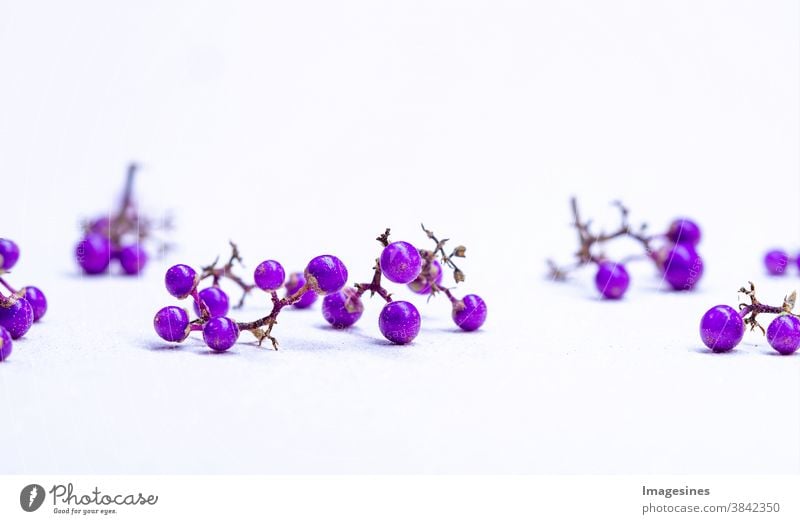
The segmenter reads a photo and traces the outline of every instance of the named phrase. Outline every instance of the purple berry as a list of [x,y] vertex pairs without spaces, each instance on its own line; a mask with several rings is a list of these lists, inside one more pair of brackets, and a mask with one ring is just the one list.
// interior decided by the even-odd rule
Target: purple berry
[[43,292],[39,288],[32,286],[26,286],[23,290],[24,294],[24,298],[28,301],[32,308],[34,317],[34,322],[38,321],[45,315],[48,306],[46,298]]
[[351,326],[361,317],[364,310],[364,306],[355,289],[351,288],[345,288],[337,292],[328,295],[324,297],[322,307],[322,313],[326,321],[330,323],[334,328],[341,329]]
[[462,300],[456,301],[453,305],[452,316],[455,323],[464,331],[473,331],[478,329],[484,324],[487,314],[487,307],[483,299],[477,295],[472,294],[464,296]]
[[267,260],[260,263],[256,268],[254,272],[254,279],[256,286],[265,291],[273,291],[279,289],[283,285],[285,278],[285,270],[279,262],[272,260]]
[[109,265],[111,258],[111,244],[109,238],[104,235],[94,233],[90,233],[83,238],[78,244],[75,251],[77,262],[86,274],[94,275],[102,273],[106,271]]
[[785,314],[777,317],[769,324],[767,331],[767,339],[771,347],[783,355],[789,355],[795,352],[800,346],[800,319],[789,314]]
[[702,318],[700,325],[700,333],[703,343],[710,349],[715,352],[725,352],[731,350],[742,340],[745,328],[743,320],[737,311],[731,307],[726,305],[718,305],[708,310]]
[[6,360],[10,355],[12,351],[13,347],[12,339],[10,333],[4,327],[0,326],[0,362]]
[[96,233],[108,236],[111,229],[111,221],[109,216],[101,216],[92,221],[89,225],[89,231],[92,233]]
[[694,221],[684,218],[674,219],[667,232],[667,236],[674,244],[687,244],[695,247],[699,242],[701,238],[701,232],[699,227]]
[[189,318],[187,312],[182,308],[175,306],[167,306],[157,312],[154,319],[154,327],[157,334],[163,339],[170,342],[179,342],[184,340],[189,334]]
[[348,277],[348,273],[346,267],[337,257],[330,255],[321,255],[311,260],[306,267],[304,274],[307,281],[318,294],[325,295],[339,291],[345,284]]
[[[200,299],[205,303],[211,317],[222,317],[228,314],[229,308],[229,298],[225,292],[220,288],[216,286],[211,286],[199,292]],[[196,301],[194,303],[194,310],[197,315],[201,317],[201,312]]]
[[630,282],[630,278],[624,265],[609,261],[604,261],[598,264],[598,268],[595,277],[595,283],[596,287],[605,298],[612,299],[618,299],[622,297],[626,291]]
[[165,284],[166,288],[170,294],[177,298],[182,299],[190,295],[198,283],[198,276],[194,269],[184,264],[179,264],[173,266],[167,270],[165,277]]
[[[304,274],[299,272],[295,272],[290,275],[286,283],[287,296],[293,294],[305,285],[306,281]],[[297,302],[293,304],[294,308],[303,309],[310,307],[317,299],[317,295],[312,289],[304,293]]]
[[380,258],[380,266],[383,273],[389,280],[396,283],[405,284],[409,283],[415,280],[421,272],[422,266],[422,260],[417,249],[409,243],[400,241],[391,243],[383,249]]
[[19,248],[16,243],[11,240],[0,238],[0,269],[9,270],[15,265],[19,258],[20,253]]
[[129,275],[136,275],[140,273],[145,266],[148,260],[147,252],[138,244],[132,244],[122,248],[118,256],[121,265],[125,273]]
[[213,350],[219,352],[225,351],[234,345],[239,335],[239,330],[237,324],[229,318],[225,317],[216,317],[209,320],[203,328],[203,338],[207,345]]
[[[409,289],[418,294],[429,294],[432,286],[429,276],[426,276],[421,273],[418,277],[408,284]],[[440,263],[436,260],[431,261],[431,267],[429,272],[437,285],[440,285],[443,279],[443,272]]]
[[405,344],[410,342],[419,334],[421,323],[419,312],[413,304],[403,301],[388,302],[382,310],[379,317],[379,328],[385,338],[396,344]]
[[6,328],[13,339],[17,339],[23,336],[30,328],[34,320],[34,314],[33,309],[28,301],[23,298],[19,298],[12,304],[8,306],[0,305],[0,326]]
[[667,252],[664,262],[664,277],[674,290],[689,290],[693,289],[703,274],[703,260],[692,247],[686,244],[676,244]]
[[784,274],[789,263],[789,255],[784,250],[775,249],[767,252],[764,258],[764,263],[768,273],[771,275],[782,275]]

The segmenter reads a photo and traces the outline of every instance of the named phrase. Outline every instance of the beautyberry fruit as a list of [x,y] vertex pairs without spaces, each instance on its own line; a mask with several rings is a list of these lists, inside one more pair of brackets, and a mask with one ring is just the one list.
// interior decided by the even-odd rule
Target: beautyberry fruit
[[260,263],[256,268],[254,272],[254,283],[261,289],[267,291],[273,291],[279,289],[283,285],[285,278],[285,270],[279,262],[272,260],[267,260]]
[[[287,295],[292,295],[305,285],[306,281],[304,274],[299,272],[295,272],[290,275],[286,283]],[[293,307],[300,309],[304,309],[309,307],[317,300],[317,295],[313,290],[309,290],[302,295],[298,301],[293,304]]]
[[[211,317],[222,317],[228,314],[229,308],[229,297],[219,286],[211,286],[199,292],[199,296],[208,309],[209,313]],[[201,311],[196,302],[193,303],[195,312],[198,316],[201,316]]]
[[0,326],[0,362],[4,361],[9,357],[11,353],[13,348],[12,339],[9,332],[4,327]]
[[43,292],[39,288],[32,286],[26,286],[24,289],[24,297],[29,303],[33,309],[34,322],[38,321],[45,315],[48,306],[46,298]]
[[175,297],[181,299],[190,295],[195,288],[198,282],[198,276],[194,269],[184,264],[179,264],[173,266],[167,270],[165,277],[165,286],[169,293]]
[[364,306],[355,289],[351,288],[345,288],[337,292],[330,294],[324,297],[322,307],[322,313],[326,321],[331,324],[334,328],[341,329],[351,326],[360,319],[364,310]]
[[16,243],[10,240],[0,238],[0,269],[9,270],[15,265],[19,258],[20,253],[19,248]]
[[668,252],[664,261],[664,278],[674,290],[692,290],[702,276],[704,267],[702,258],[699,256],[692,246],[685,244],[675,244]]
[[775,318],[768,327],[767,332],[767,339],[771,347],[783,355],[789,355],[797,351],[800,346],[800,319],[790,314],[784,314]]
[[421,272],[418,277],[408,284],[409,289],[418,294],[429,294],[432,286],[429,276],[434,278],[434,282],[438,285],[442,284],[443,277],[443,272],[440,263],[436,260],[432,260],[429,275],[423,275]]
[[408,242],[398,241],[390,244],[383,249],[380,258],[380,266],[383,273],[389,280],[396,283],[405,284],[409,283],[415,280],[421,272],[422,266],[422,260],[417,249]]
[[347,269],[340,259],[331,255],[321,255],[311,260],[308,264],[304,273],[306,279],[310,284],[313,290],[322,295],[326,295],[340,290],[346,283],[348,276]]
[[76,247],[75,255],[78,263],[85,273],[92,275],[103,273],[107,270],[111,259],[111,244],[107,236],[95,233],[90,233],[81,240]]
[[630,278],[624,265],[609,261],[604,261],[598,264],[598,268],[595,277],[595,284],[597,289],[605,298],[612,299],[618,299],[622,297],[626,291],[630,282]]
[[148,260],[147,252],[138,244],[132,244],[122,248],[119,254],[119,261],[125,273],[129,275],[136,275],[140,273],[145,266]]
[[30,328],[34,319],[34,312],[29,302],[23,298],[19,298],[12,304],[6,307],[0,304],[0,326],[6,328],[13,339],[17,339],[23,336]]
[[457,326],[466,331],[473,331],[478,329],[484,324],[487,314],[487,307],[483,299],[477,295],[472,294],[464,296],[461,300],[457,301],[453,304],[452,317]]
[[715,352],[725,352],[734,348],[743,339],[745,328],[744,323],[738,311],[727,305],[718,305],[708,310],[701,319],[700,328],[700,333],[703,343],[710,349]]
[[789,255],[784,251],[779,249],[775,249],[767,252],[764,258],[764,264],[768,273],[772,275],[782,275],[784,274],[789,263]]
[[415,306],[409,302],[401,301],[394,301],[386,304],[383,308],[379,316],[379,327],[382,334],[390,341],[396,344],[406,344],[410,342],[418,335],[421,325],[421,321],[419,313]]
[[694,221],[684,218],[674,219],[667,232],[667,236],[674,244],[687,244],[695,247],[699,242],[701,238],[701,232],[699,227]]
[[154,327],[157,334],[163,339],[170,342],[179,342],[184,340],[189,334],[189,318],[187,312],[182,308],[175,306],[167,306],[157,312],[154,319]]
[[234,345],[239,335],[239,330],[237,325],[234,321],[227,317],[216,317],[209,320],[205,325],[203,329],[203,338],[207,345],[213,350],[217,352],[222,352],[227,350]]

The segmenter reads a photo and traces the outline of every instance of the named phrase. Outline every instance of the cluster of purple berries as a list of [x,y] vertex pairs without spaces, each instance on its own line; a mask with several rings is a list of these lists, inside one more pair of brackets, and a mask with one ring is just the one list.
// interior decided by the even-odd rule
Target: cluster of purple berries
[[39,321],[45,314],[47,310],[47,300],[43,292],[35,286],[26,286],[16,291],[3,277],[19,262],[20,250],[16,243],[10,240],[0,238],[0,284],[9,293],[8,297],[0,289],[0,361],[7,359],[12,351],[12,339],[18,339],[27,333],[34,322]]
[[782,249],[774,249],[767,252],[764,257],[763,261],[768,274],[778,276],[785,275],[789,266],[794,265],[800,270],[800,254],[795,257],[791,257],[788,252]]
[[[751,281],[748,288],[741,288],[739,292],[749,296],[750,304],[741,303],[738,310],[726,305],[719,305],[710,309],[703,315],[700,325],[700,335],[704,344],[715,353],[727,352],[736,347],[743,338],[746,324],[750,326],[751,331],[758,327],[766,337],[770,346],[782,355],[791,355],[800,348],[800,315],[793,312],[796,300],[796,292],[786,296],[781,307],[762,304],[755,296],[755,288]],[[771,322],[766,330],[757,322],[758,314],[772,314],[777,315]]]
[[[696,249],[701,237],[700,228],[695,222],[686,218],[674,219],[666,232],[661,234],[648,234],[646,224],[641,225],[638,229],[633,229],[628,222],[628,210],[619,203],[615,203],[622,213],[622,222],[618,229],[610,233],[593,233],[590,229],[591,221],[581,221],[576,201],[573,197],[571,202],[574,219],[573,225],[577,229],[580,245],[576,255],[577,260],[572,266],[560,267],[548,260],[551,278],[558,280],[565,280],[571,271],[587,265],[596,265],[595,286],[605,299],[621,299],[630,285],[630,277],[625,265],[630,260],[641,258],[648,258],[654,263],[661,276],[673,290],[682,291],[692,290],[696,285],[702,276],[704,268],[703,260]],[[643,248],[643,254],[616,261],[606,257],[602,250],[603,244],[618,238],[629,238],[638,242]]]

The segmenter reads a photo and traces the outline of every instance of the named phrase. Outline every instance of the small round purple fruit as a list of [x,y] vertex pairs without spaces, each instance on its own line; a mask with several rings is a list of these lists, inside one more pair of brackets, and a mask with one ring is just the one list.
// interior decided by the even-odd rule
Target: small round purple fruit
[[691,246],[686,244],[675,244],[668,252],[664,261],[664,278],[674,290],[680,291],[693,289],[702,276],[704,267],[703,260]]
[[737,311],[731,307],[726,305],[718,305],[708,310],[701,319],[700,328],[700,335],[703,342],[708,348],[715,352],[724,352],[729,351],[735,347],[743,338],[745,328],[743,320]]
[[11,240],[0,238],[0,269],[9,270],[16,264],[19,258],[20,252],[19,248],[16,243]]
[[94,233],[89,233],[77,244],[75,253],[77,262],[86,274],[93,275],[104,273],[108,268],[111,258],[111,244],[109,238],[105,235]]
[[431,277],[436,285],[440,285],[443,279],[443,272],[440,263],[436,260],[432,260],[428,276],[420,273],[420,275],[407,285],[416,294],[429,294],[432,287]]
[[330,294],[324,297],[322,307],[322,313],[325,320],[337,329],[343,329],[352,325],[360,319],[364,310],[363,304],[355,289],[351,288],[345,288],[337,292]]
[[[285,285],[287,293],[287,296],[295,293],[306,284],[306,280],[304,274],[299,272],[291,273]],[[298,301],[293,304],[293,307],[300,309],[304,309],[310,307],[317,299],[317,295],[313,290],[309,290],[302,294]]]
[[46,297],[40,289],[34,286],[26,286],[23,290],[24,294],[24,298],[28,301],[32,308],[34,317],[34,322],[38,321],[46,314],[48,305]]
[[695,247],[700,241],[701,237],[701,231],[696,222],[685,218],[678,218],[671,223],[666,235],[674,244],[687,244]]
[[168,269],[165,276],[165,284],[166,288],[171,295],[179,299],[183,299],[190,295],[198,283],[198,275],[194,269],[187,265],[181,264],[177,264]]
[[119,260],[124,272],[129,275],[137,275],[142,271],[148,261],[148,257],[146,252],[140,244],[132,244],[122,248],[119,254]]
[[630,277],[624,265],[610,261],[604,261],[598,264],[598,268],[595,277],[595,284],[597,289],[605,298],[612,299],[619,299],[625,294],[630,282]]
[[0,326],[0,362],[6,360],[10,355],[12,351],[13,347],[12,339],[10,333],[4,327]]
[[[199,296],[208,309],[209,313],[211,317],[222,317],[228,314],[229,308],[229,297],[219,286],[212,286],[199,291]],[[197,302],[193,302],[195,313],[199,316],[201,316],[201,312]]]
[[11,304],[7,306],[0,304],[0,326],[6,328],[13,339],[18,339],[27,333],[31,326],[34,320],[34,314],[33,309],[28,301],[24,298],[18,298]]
[[309,262],[305,270],[304,274],[307,281],[313,290],[322,295],[326,295],[340,290],[346,283],[348,276],[347,269],[340,259],[331,255],[322,255],[316,257]]
[[389,341],[400,345],[409,343],[418,335],[421,325],[421,321],[419,313],[415,306],[409,302],[401,301],[394,301],[386,304],[379,315],[379,327],[381,332]]
[[163,339],[170,342],[181,342],[189,335],[189,318],[187,312],[182,308],[175,306],[167,306],[157,312],[154,319],[154,327],[157,334]]
[[778,249],[774,249],[769,251],[768,251],[764,257],[764,264],[768,273],[771,275],[784,275],[789,263],[789,255],[785,251]]
[[771,347],[781,354],[786,355],[792,354],[800,348],[800,319],[790,314],[784,314],[775,318],[768,327],[767,332],[767,339]]
[[457,326],[466,331],[473,331],[478,329],[484,324],[487,314],[487,307],[483,299],[477,295],[472,294],[464,296],[461,300],[457,301],[453,304],[452,317]]
[[239,329],[236,323],[228,317],[216,317],[209,320],[203,328],[203,338],[205,342],[213,351],[220,352],[224,352],[234,345],[239,335]]
[[383,273],[390,281],[402,284],[407,284],[415,280],[420,274],[422,267],[422,260],[417,249],[412,244],[402,241],[398,241],[390,244],[383,249],[380,258],[380,266]]
[[254,283],[261,289],[267,291],[273,291],[279,289],[283,285],[285,278],[285,270],[279,262],[272,260],[267,260],[260,263],[256,268],[254,272]]

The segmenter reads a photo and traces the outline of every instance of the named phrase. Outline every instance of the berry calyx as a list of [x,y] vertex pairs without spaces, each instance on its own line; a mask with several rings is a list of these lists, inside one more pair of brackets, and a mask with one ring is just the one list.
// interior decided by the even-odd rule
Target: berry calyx
[[700,328],[700,333],[703,343],[710,349],[715,352],[724,352],[732,350],[743,339],[745,327],[741,316],[736,310],[729,306],[725,305],[718,305],[708,310],[701,319]]
[[768,342],[772,348],[782,355],[788,355],[792,354],[800,348],[800,318],[789,314],[784,314],[775,318],[768,327],[766,334]]
[[210,319],[203,328],[203,338],[205,342],[213,351],[222,352],[227,350],[234,345],[239,335],[239,329],[236,322],[227,317],[216,317]]
[[0,362],[4,361],[11,355],[13,347],[12,339],[10,334],[6,328],[0,326]]
[[[219,286],[211,286],[200,291],[198,295],[199,299],[204,303],[210,317],[219,317],[226,316],[229,311],[229,297]],[[195,300],[193,305],[195,313],[199,316],[202,316],[201,308]]]
[[470,294],[465,296],[460,300],[453,302],[452,317],[457,326],[466,331],[473,331],[478,329],[484,324],[487,314],[487,307],[481,296]]
[[77,244],[75,252],[76,260],[85,273],[89,275],[97,275],[103,273],[108,269],[111,258],[111,244],[109,239],[105,235],[94,233],[89,233]]
[[414,340],[420,331],[421,323],[421,319],[418,311],[414,305],[408,302],[402,301],[394,301],[386,304],[381,311],[379,318],[379,328],[384,337],[393,343],[400,345],[407,344]]
[[158,311],[154,318],[154,327],[157,334],[163,339],[170,342],[181,342],[190,334],[188,313],[182,308],[175,306],[167,306]]
[[14,267],[18,260],[20,255],[20,250],[16,243],[11,240],[0,238],[0,270],[9,270]]
[[254,281],[256,286],[265,291],[273,291],[279,289],[283,286],[285,278],[285,272],[283,267],[279,262],[272,260],[267,260],[260,263],[256,268],[254,272]]
[[187,298],[195,289],[199,281],[198,275],[194,269],[184,264],[178,264],[169,268],[165,275],[165,285],[168,292],[173,296],[179,299]]
[[312,289],[319,294],[326,295],[340,290],[346,283],[348,276],[347,269],[340,259],[331,255],[322,255],[314,258],[309,262],[304,272],[306,280]]
[[407,284],[415,280],[420,274],[422,267],[422,260],[417,249],[408,242],[398,241],[387,245],[383,250],[380,257],[380,266],[384,276],[392,282],[403,284]]
[[352,325],[359,320],[362,315],[364,310],[364,306],[355,288],[343,288],[342,290],[328,295],[324,297],[322,307],[322,314],[326,321],[332,326],[337,329],[343,329]]
[[605,298],[612,299],[619,299],[625,294],[630,282],[630,277],[624,265],[609,261],[603,261],[598,264],[598,268],[595,277],[595,284],[597,289]]

